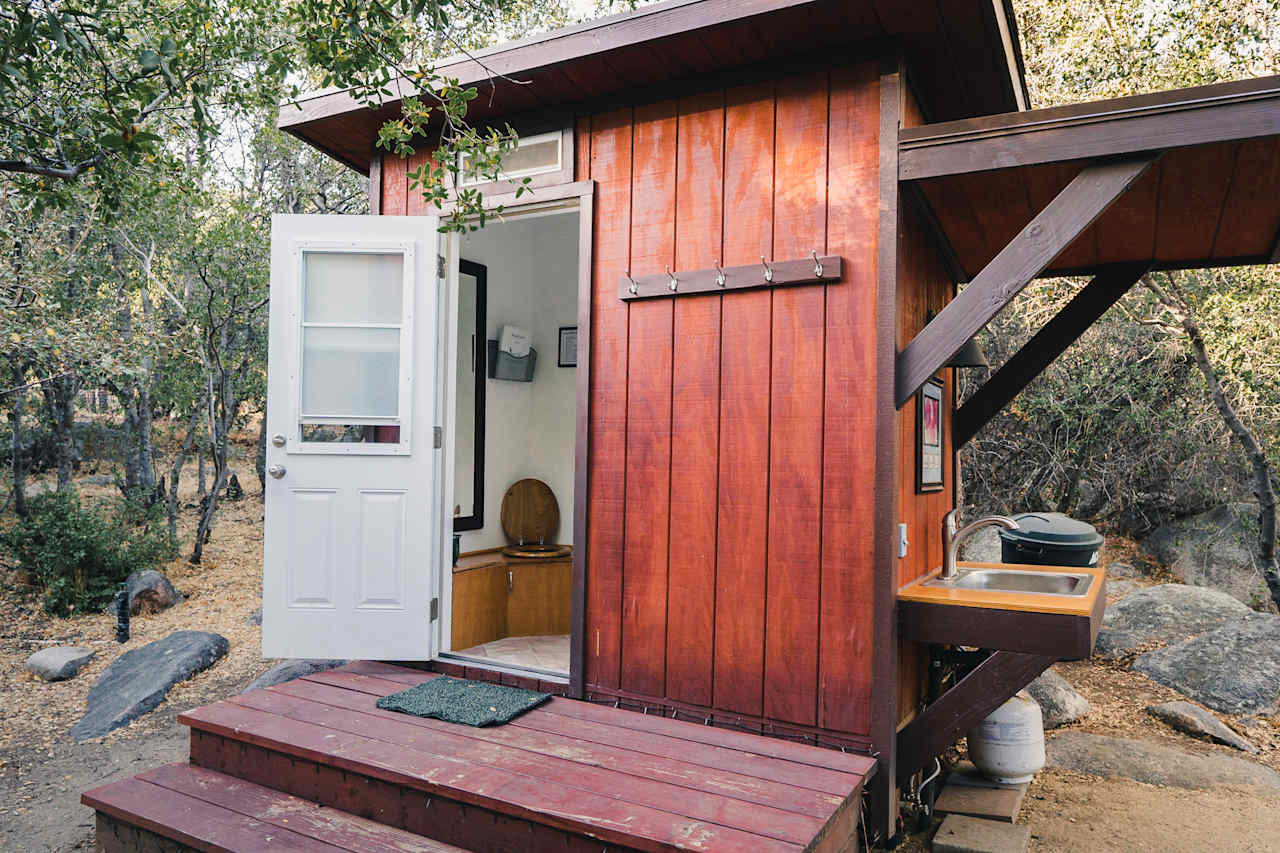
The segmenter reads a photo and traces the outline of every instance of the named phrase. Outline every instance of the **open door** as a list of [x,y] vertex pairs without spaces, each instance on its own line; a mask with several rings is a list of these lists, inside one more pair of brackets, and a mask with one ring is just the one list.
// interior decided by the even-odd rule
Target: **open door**
[[435,217],[278,215],[272,222],[267,428],[262,649],[265,657],[429,660],[441,548],[441,463],[438,430],[440,284],[437,277],[438,233]]

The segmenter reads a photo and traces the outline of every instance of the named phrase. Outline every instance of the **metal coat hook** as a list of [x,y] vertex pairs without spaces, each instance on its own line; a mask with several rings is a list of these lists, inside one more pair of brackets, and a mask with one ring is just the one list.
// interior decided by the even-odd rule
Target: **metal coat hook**
[[823,265],[815,248],[811,251],[811,255],[814,261],[814,274],[818,277],[823,277]]
[[725,287],[726,283],[726,276],[722,268],[721,269],[719,258],[714,263],[714,267],[716,271],[716,282],[719,287]]
[[761,263],[765,271],[764,276],[764,280],[769,283],[772,283],[774,279],[774,272],[772,266],[766,262],[765,257],[761,254],[760,259]]
[[625,274],[630,283],[629,287],[629,291],[632,295],[636,295],[638,292],[638,284],[632,276],[629,269]]
[[673,292],[677,291],[678,287],[678,278],[672,273],[669,265],[665,265],[666,273],[670,279],[669,285],[669,289]]

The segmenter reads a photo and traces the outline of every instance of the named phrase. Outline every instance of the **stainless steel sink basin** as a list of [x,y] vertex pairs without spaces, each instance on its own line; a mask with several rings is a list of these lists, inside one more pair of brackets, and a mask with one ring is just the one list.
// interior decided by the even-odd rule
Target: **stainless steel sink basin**
[[1018,592],[1075,597],[1082,597],[1088,594],[1093,578],[1090,574],[1046,571],[1025,571],[1009,569],[965,569],[961,568],[954,579],[947,581],[937,578],[926,581],[924,585],[950,587],[961,589],[976,589],[1011,592]]

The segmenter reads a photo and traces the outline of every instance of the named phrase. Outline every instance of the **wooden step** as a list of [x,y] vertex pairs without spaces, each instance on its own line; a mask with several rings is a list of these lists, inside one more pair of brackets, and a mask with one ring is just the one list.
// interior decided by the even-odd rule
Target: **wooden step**
[[468,853],[463,849],[289,795],[276,790],[190,764],[172,764],[83,793],[81,801],[98,812],[97,848],[104,851],[173,850],[218,851],[222,853],[250,853],[256,851],[357,851],[364,853],[399,851],[419,853]]
[[657,851],[690,850],[731,853],[844,849],[853,838],[863,782],[874,769],[874,759],[814,747],[557,698],[501,727],[475,728],[376,709],[377,698],[436,676],[411,669],[361,662],[197,709],[178,718],[192,728],[192,762],[422,835],[485,853],[546,849],[599,852],[603,843],[611,849]]

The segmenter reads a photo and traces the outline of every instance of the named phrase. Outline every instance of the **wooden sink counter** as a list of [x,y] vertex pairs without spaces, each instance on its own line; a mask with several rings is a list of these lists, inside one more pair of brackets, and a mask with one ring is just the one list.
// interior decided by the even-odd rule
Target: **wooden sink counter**
[[1102,622],[1105,605],[1105,571],[1097,567],[1063,567],[1011,564],[959,562],[958,569],[984,569],[1083,574],[1094,578],[1086,595],[1078,597],[1037,593],[924,585],[939,574],[939,570],[898,589],[900,631],[904,640],[926,643],[942,643],[1050,655],[1063,659],[1089,658]]

